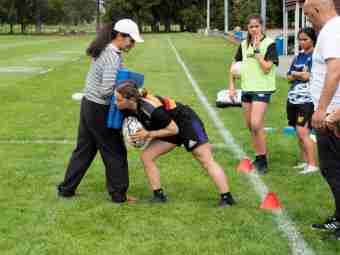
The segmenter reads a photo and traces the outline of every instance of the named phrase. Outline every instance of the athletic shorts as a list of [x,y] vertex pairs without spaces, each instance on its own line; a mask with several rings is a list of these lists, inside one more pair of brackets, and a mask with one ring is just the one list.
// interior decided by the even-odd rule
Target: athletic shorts
[[272,92],[242,92],[241,100],[243,104],[244,103],[261,102],[270,103]]
[[179,146],[184,145],[187,151],[191,152],[200,145],[208,143],[209,140],[203,123],[199,117],[191,108],[187,106],[181,105],[177,111],[173,113],[173,118],[179,129],[179,133],[175,136],[168,137],[162,138],[160,140],[175,144]]
[[293,104],[288,101],[287,104],[287,113],[288,125],[293,127],[297,126],[304,127],[307,123],[307,127],[311,129],[311,122],[312,116],[314,112],[314,104],[312,103],[298,104]]

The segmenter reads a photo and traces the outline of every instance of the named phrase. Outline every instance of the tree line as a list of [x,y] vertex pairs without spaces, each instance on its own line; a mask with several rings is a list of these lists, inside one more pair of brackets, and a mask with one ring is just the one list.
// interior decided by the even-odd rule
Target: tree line
[[[106,21],[113,21],[123,18],[131,18],[137,21],[142,31],[147,29],[153,32],[161,32],[159,31],[172,32],[174,25],[181,31],[186,31],[195,32],[197,29],[206,27],[206,0],[100,0],[101,20]],[[98,0],[0,0],[0,25],[7,24],[10,26],[10,33],[13,33],[13,25],[20,25],[22,33],[25,33],[27,25],[35,25],[36,32],[42,32],[42,24],[51,25],[70,24],[75,25],[93,23],[96,21],[98,10],[97,6]],[[230,28],[237,26],[245,27],[246,19],[251,13],[260,13],[260,0],[229,0],[229,22]],[[268,0],[267,5],[268,9],[267,13],[268,17],[267,24],[272,27],[280,27],[282,23],[282,0]],[[210,0],[211,4],[211,28],[224,29],[224,0]]]

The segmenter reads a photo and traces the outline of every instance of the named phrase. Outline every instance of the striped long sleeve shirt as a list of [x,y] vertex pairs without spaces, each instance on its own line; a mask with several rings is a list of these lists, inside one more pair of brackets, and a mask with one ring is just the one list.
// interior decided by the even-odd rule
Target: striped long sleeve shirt
[[99,104],[106,105],[110,105],[110,99],[114,92],[116,80],[116,76],[118,71],[122,64],[121,52],[114,45],[110,43],[102,52],[100,56],[96,59],[92,61],[86,80],[86,85],[84,91],[84,95],[88,100]]

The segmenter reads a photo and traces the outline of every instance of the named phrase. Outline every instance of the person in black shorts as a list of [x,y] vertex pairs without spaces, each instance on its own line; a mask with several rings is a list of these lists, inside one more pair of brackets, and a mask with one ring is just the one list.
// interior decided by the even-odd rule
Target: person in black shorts
[[213,158],[211,146],[208,142],[208,137],[205,130],[204,125],[198,115],[189,107],[173,100],[168,98],[154,96],[145,92],[142,95],[132,81],[125,81],[115,92],[117,108],[123,111],[127,115],[134,115],[143,124],[144,128],[138,131],[135,135],[131,135],[130,139],[134,141],[143,140],[151,140],[147,147],[142,151],[141,156],[149,182],[154,194],[153,202],[166,202],[167,198],[161,187],[159,170],[156,165],[155,161],[158,157],[171,151],[177,146],[184,145],[187,151],[191,152],[195,158],[210,175],[217,187],[220,193],[219,207],[232,206],[235,202],[229,190],[228,182],[223,169]]
[[309,82],[312,65],[312,59],[314,47],[317,38],[316,33],[313,28],[307,28],[309,27],[301,29],[298,35],[299,45],[302,50],[293,60],[288,72],[287,77],[291,85],[288,93],[287,108],[287,112],[288,124],[296,129],[298,139],[302,157],[304,162],[298,164],[295,168],[300,169],[298,168],[304,169],[299,173],[306,174],[318,171],[318,168],[316,164],[315,149],[315,145],[310,136],[312,116],[314,112],[314,107],[313,100],[310,93],[309,86]]

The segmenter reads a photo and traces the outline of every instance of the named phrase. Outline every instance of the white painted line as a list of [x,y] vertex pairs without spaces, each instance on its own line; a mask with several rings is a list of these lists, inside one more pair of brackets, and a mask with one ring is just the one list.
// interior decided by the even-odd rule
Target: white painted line
[[7,67],[0,67],[0,73],[29,73],[27,74],[34,73],[40,73],[44,71],[45,71],[45,69],[41,67],[35,67],[17,66],[9,66]]
[[[176,57],[178,62],[181,66],[190,82],[199,99],[202,103],[218,130],[222,136],[226,144],[236,157],[239,159],[246,157],[246,153],[242,149],[235,141],[233,137],[229,131],[225,128],[223,123],[215,110],[209,103],[206,97],[201,90],[198,84],[194,79],[186,65],[180,56],[176,48],[169,37],[168,41]],[[277,224],[279,229],[283,232],[289,241],[289,244],[293,255],[311,255],[315,254],[313,250],[309,248],[307,244],[303,238],[297,230],[294,224],[284,209],[280,209],[273,213],[275,216],[275,220]],[[258,195],[263,199],[268,192],[268,188],[258,175],[254,172],[246,175],[253,186]]]
[[216,144],[211,144],[213,149],[216,149],[229,150],[229,146],[224,143],[218,143]]
[[28,60],[28,61],[33,62],[50,61],[67,61],[68,59],[67,57],[63,56],[42,56],[38,57],[34,57]]
[[37,44],[44,43],[55,42],[55,40],[36,40],[34,41],[25,42],[19,43],[14,43],[2,44],[0,45],[0,49],[7,49],[15,47],[20,47],[24,46]]
[[63,51],[59,51],[59,53],[64,54],[84,54],[84,52],[82,51],[75,51],[69,50],[65,50]]
[[29,139],[25,140],[18,140],[14,139],[2,140],[0,138],[0,144],[21,144],[19,145],[26,144],[44,144],[42,145],[51,144],[75,144],[75,141],[65,139],[61,140],[46,139],[30,140]]
[[48,68],[48,69],[40,72],[40,74],[45,74],[54,70],[53,68]]

